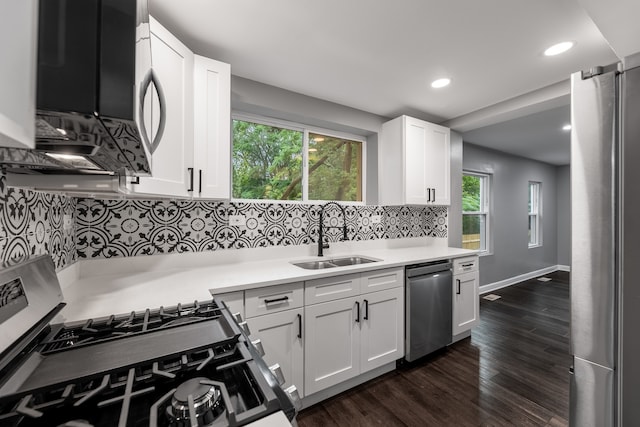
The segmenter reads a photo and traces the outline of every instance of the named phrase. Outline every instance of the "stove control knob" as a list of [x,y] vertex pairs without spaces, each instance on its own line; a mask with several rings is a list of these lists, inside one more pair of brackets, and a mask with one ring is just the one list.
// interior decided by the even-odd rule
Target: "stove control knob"
[[270,371],[272,372],[276,379],[279,385],[281,386],[285,383],[285,379],[281,368],[279,364],[275,364],[269,367]]
[[284,390],[289,396],[296,409],[296,411],[300,411],[302,408],[302,404],[301,400],[300,395],[295,385],[291,385],[291,386],[287,388]]
[[264,357],[265,353],[263,346],[260,339],[255,339],[257,340],[251,341],[252,344],[256,349],[260,356]]
[[240,327],[244,332],[247,337],[251,334],[249,326],[246,321],[242,322],[241,322],[238,324]]
[[235,319],[237,323],[241,323],[243,320],[240,312],[236,312],[238,313],[233,313],[233,318]]

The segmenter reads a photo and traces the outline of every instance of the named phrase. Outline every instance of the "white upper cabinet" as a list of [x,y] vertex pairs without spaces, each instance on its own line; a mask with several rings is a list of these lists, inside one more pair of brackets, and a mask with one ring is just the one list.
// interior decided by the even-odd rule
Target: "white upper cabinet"
[[379,203],[386,205],[450,205],[450,129],[424,121],[406,116],[402,116],[383,124],[378,153],[379,163]]
[[[152,158],[152,177],[139,177],[139,183],[129,183],[130,193],[181,197],[230,198],[230,136],[231,132],[230,111],[230,65],[196,55],[159,23],[151,17],[151,39],[153,67],[164,93],[166,113],[164,133]],[[153,134],[158,127],[159,109],[157,97],[150,91],[145,102],[151,103],[150,114],[144,117],[148,127]]]
[[223,199],[230,199],[231,129],[230,104],[230,65],[211,59],[196,55],[194,73],[194,102],[195,156],[194,161],[195,173],[198,178],[197,189],[199,197]]
[[[139,183],[130,185],[132,193],[188,197],[190,195],[188,191],[191,181],[191,172],[193,168],[193,79],[194,55],[187,47],[155,20],[151,18],[150,25],[153,68],[165,97],[166,119],[163,136],[152,156],[152,177],[140,177]],[[155,135],[160,117],[159,103],[154,91],[151,87],[146,98],[145,111],[151,112],[145,116],[146,126],[152,139]],[[147,107],[151,102],[151,109]]]
[[0,147],[35,148],[35,115],[36,91],[38,0],[20,0],[18,1],[3,1],[0,17],[0,36],[2,40],[1,55],[3,61],[0,82]]

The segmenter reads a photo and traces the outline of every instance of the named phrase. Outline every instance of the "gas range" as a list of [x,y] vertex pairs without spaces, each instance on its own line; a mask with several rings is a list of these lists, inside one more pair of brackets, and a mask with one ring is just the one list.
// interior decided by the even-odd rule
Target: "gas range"
[[[146,426],[192,427],[199,426],[243,426],[278,411],[284,411],[290,421],[294,419],[296,410],[291,398],[292,390],[285,391],[224,304],[217,299],[67,324],[50,325],[50,321],[64,306],[51,259],[45,256],[0,272],[0,426],[67,426],[71,427]],[[24,321],[36,314],[41,316],[30,323]]]

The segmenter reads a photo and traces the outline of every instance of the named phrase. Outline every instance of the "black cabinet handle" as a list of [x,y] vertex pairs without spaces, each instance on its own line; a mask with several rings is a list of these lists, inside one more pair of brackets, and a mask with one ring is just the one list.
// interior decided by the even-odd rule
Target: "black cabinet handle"
[[202,191],[202,169],[199,169],[199,195]]
[[365,299],[364,301],[365,307],[365,312],[363,318],[363,320],[368,320],[369,317],[367,316],[369,315],[368,310],[368,300]]
[[431,188],[429,188],[427,189],[428,193],[427,201],[430,202],[431,200]]
[[463,264],[460,266],[465,267],[470,267],[474,265],[473,263],[466,263],[468,264]]
[[433,190],[433,197],[431,201],[434,202],[436,202],[436,190],[435,188],[431,189]]
[[457,289],[456,293],[457,295],[461,294],[461,283],[460,279],[456,279],[457,285]]
[[193,191],[194,181],[194,168],[187,168],[189,173],[190,179],[190,184],[188,189],[186,190],[190,192]]
[[284,297],[274,299],[268,300],[270,299],[266,299],[264,300],[265,304],[275,303],[280,302],[284,302],[288,301],[288,296],[284,296]]
[[357,313],[355,321],[359,323],[360,321],[360,304],[357,300],[356,302],[356,305]]
[[302,339],[302,316],[301,314],[297,314],[298,320],[299,331],[297,337],[297,338]]

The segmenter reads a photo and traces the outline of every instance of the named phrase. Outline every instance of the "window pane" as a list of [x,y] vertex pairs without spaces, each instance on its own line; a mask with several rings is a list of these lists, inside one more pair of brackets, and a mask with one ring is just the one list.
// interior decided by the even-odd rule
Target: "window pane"
[[481,182],[482,178],[478,176],[463,175],[463,193],[462,191],[463,205],[462,210],[468,212],[477,212],[481,210]]
[[535,215],[530,215],[529,218],[528,232],[529,234],[529,245],[533,245],[537,244],[537,216]]
[[463,226],[462,247],[466,249],[486,250],[486,216],[479,214],[477,215],[463,215]]
[[310,200],[362,201],[362,142],[350,140],[313,133],[309,133],[309,180],[308,191]]
[[302,200],[302,160],[303,132],[233,119],[233,146],[232,163],[233,185],[232,194],[233,198],[254,199],[293,200]]

